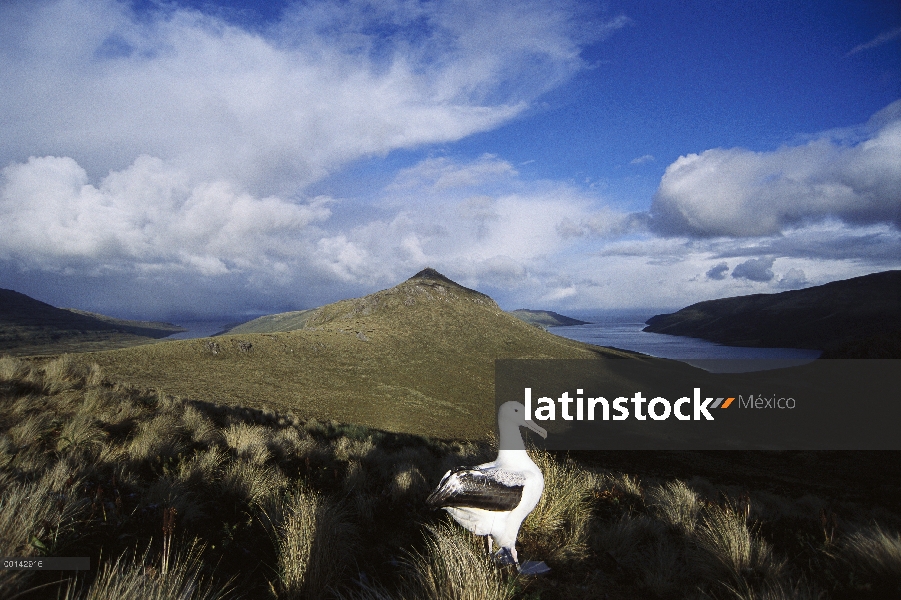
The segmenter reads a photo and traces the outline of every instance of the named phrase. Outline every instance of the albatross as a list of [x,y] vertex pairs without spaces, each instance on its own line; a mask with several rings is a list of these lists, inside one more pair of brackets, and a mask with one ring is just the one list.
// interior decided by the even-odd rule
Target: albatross
[[[547,431],[525,417],[525,408],[522,403],[511,401],[502,404],[498,412],[499,450],[496,461],[471,467],[456,467],[447,472],[427,499],[428,507],[446,510],[461,526],[479,536],[488,536],[488,549],[497,561],[506,564],[514,564],[522,572],[540,573],[548,570],[544,563],[530,564],[528,568],[519,565],[515,542],[522,522],[538,503],[544,490],[544,479],[540,470],[528,456],[519,428],[526,427],[546,438]],[[493,542],[498,548],[497,553],[492,552]]]

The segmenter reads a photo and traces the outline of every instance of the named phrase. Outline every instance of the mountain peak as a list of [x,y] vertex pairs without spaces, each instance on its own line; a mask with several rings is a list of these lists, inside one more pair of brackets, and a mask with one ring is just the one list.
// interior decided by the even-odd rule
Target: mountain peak
[[431,267],[427,267],[411,277],[398,287],[406,287],[406,284],[424,284],[433,286],[438,285],[444,285],[457,290],[457,293],[464,292],[489,303],[489,304],[496,307],[496,302],[485,294],[476,290],[469,288],[458,283],[447,277]]
[[411,277],[410,280],[415,279],[427,279],[436,280],[462,287],[456,282],[445,276],[436,270],[430,267],[427,267]]

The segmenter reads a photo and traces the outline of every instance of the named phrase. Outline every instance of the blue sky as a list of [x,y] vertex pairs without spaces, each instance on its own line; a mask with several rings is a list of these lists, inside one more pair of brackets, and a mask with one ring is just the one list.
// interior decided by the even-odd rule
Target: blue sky
[[313,306],[390,287],[428,265],[493,296],[507,309],[523,307],[561,310],[675,308],[710,298],[793,289],[901,266],[901,8],[897,2],[612,2],[340,1],[319,2],[43,0],[0,4],[0,170],[0,284],[51,303],[129,317],[178,319],[259,314]]

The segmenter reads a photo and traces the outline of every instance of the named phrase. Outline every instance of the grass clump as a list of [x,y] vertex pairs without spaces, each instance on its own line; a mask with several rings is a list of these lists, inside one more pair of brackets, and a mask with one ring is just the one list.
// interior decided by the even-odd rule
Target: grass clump
[[545,490],[538,504],[525,520],[522,527],[524,547],[537,554],[551,560],[577,559],[585,555],[592,510],[591,500],[598,485],[598,479],[596,475],[569,462],[556,459],[546,451],[532,451],[532,458],[544,474]]
[[752,588],[757,583],[767,581],[775,581],[780,578],[785,562],[775,556],[769,544],[758,536],[754,535],[748,524],[748,506],[743,510],[729,504],[720,506],[715,504],[707,507],[702,516],[700,526],[695,532],[695,540],[701,552],[699,556],[703,568],[709,569],[710,573],[717,573],[737,589],[742,590]]
[[113,562],[105,562],[96,578],[90,586],[79,588],[73,580],[67,589],[62,600],[217,600],[232,597],[226,585],[218,587],[205,579],[202,573],[203,557],[203,547],[196,541],[184,552],[169,556],[161,557],[158,564],[151,560],[149,550],[141,557],[125,558],[124,554]]
[[863,580],[870,583],[873,587],[886,593],[901,593],[901,535],[884,530],[881,526],[875,524],[847,535],[841,542],[840,556]]
[[437,600],[506,600],[513,597],[513,581],[509,580],[499,567],[495,566],[483,549],[480,541],[476,541],[472,535],[453,524],[447,522],[426,526],[426,542],[424,551],[409,555],[406,561],[407,583],[404,597]]
[[356,539],[354,528],[342,507],[320,493],[302,486],[286,497],[271,503],[265,511],[266,517],[274,529],[278,556],[278,580],[270,585],[279,598],[295,599],[320,597],[331,587],[337,586],[349,565]]
[[683,482],[677,480],[653,487],[647,491],[648,504],[662,520],[672,527],[682,532],[689,534],[694,532],[700,511],[703,505],[697,494]]

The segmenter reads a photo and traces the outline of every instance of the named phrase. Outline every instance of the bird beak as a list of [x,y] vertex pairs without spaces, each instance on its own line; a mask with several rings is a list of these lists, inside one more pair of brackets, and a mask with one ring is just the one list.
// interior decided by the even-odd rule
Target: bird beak
[[530,420],[528,421],[524,421],[524,425],[528,428],[535,432],[542,437],[546,439],[547,435],[547,431],[543,428],[539,426],[535,423]]

